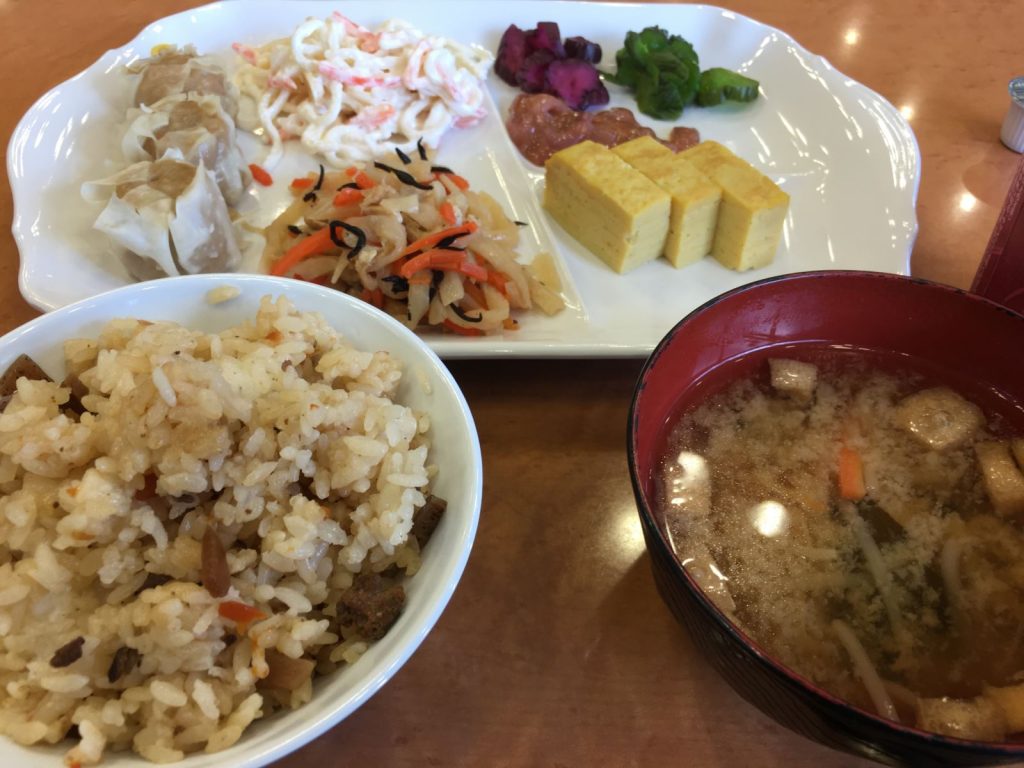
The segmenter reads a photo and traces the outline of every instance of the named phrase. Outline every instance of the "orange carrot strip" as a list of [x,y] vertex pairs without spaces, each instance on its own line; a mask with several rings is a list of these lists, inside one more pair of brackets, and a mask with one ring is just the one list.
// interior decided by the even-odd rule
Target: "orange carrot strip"
[[330,236],[330,227],[326,227],[313,233],[293,246],[271,267],[270,274],[280,276],[284,275],[297,264],[308,257],[326,252],[332,248],[334,244]]
[[409,284],[410,285],[429,285],[432,281],[431,276],[425,272],[407,279]]
[[314,179],[307,177],[298,177],[293,179],[290,185],[291,189],[297,190],[306,189],[314,185]]
[[507,278],[500,272],[493,270],[488,270],[486,281],[494,286],[500,292],[504,295],[507,295],[507,290],[506,286],[507,282]]
[[248,167],[255,181],[264,186],[271,186],[273,182],[272,176],[263,168],[256,164],[250,164]]
[[463,191],[469,189],[470,185],[468,181],[465,178],[453,173],[435,174],[435,178],[438,178],[443,175],[450,179],[454,183],[456,187]]
[[483,292],[477,284],[471,281],[463,281],[463,286],[465,294],[472,298],[480,309],[487,309],[487,303],[486,298]]
[[840,450],[838,471],[839,491],[842,498],[849,500],[859,500],[866,495],[862,461],[860,455],[855,451],[843,446]]
[[337,192],[333,199],[333,205],[339,207],[362,201],[364,196],[360,189],[355,189],[350,187],[346,187]]
[[461,251],[428,250],[407,260],[400,269],[399,275],[408,278],[417,272],[427,269],[457,270],[465,258]]
[[450,225],[457,225],[457,217],[455,209],[451,202],[446,200],[441,205],[439,211],[443,220]]
[[407,260],[399,270],[400,276],[408,278],[417,272],[428,269],[434,269],[446,271],[457,271],[481,282],[487,281],[489,271],[481,265],[468,260],[462,252],[443,250],[429,250]]
[[480,282],[486,282],[488,279],[488,270],[483,266],[464,258],[458,267],[458,271]]
[[463,191],[469,189],[470,185],[468,181],[464,178],[456,174],[448,174],[449,178],[453,181],[458,188]]
[[514,331],[519,329],[518,321],[510,317],[503,320],[503,329],[508,330]]
[[218,607],[218,613],[223,617],[237,623],[247,623],[260,620],[267,618],[267,614],[255,607],[236,601],[222,601]]
[[457,334],[467,336],[479,336],[483,335],[481,330],[473,328],[467,328],[457,324],[446,318],[443,322],[444,327],[445,327]]
[[416,252],[425,250],[431,248],[439,242],[449,237],[456,237],[472,233],[476,231],[478,227],[475,221],[467,221],[462,225],[445,229],[423,236],[406,247],[403,251],[402,255],[407,256]]
[[376,184],[365,172],[355,166],[351,166],[343,172],[356,183],[360,189],[368,189],[374,187]]
[[380,288],[377,288],[372,290],[365,288],[361,292],[359,298],[363,301],[379,309],[383,308],[383,293]]

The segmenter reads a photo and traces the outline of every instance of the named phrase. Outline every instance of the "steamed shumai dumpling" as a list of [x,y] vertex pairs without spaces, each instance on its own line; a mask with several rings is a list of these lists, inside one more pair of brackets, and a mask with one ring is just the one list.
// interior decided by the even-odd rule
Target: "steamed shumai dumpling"
[[234,120],[237,114],[237,96],[234,88],[221,67],[210,57],[197,55],[193,46],[187,46],[183,48],[169,47],[151,58],[135,62],[128,67],[130,72],[141,74],[135,93],[134,102],[137,107],[151,106],[170,96],[186,93],[213,95],[220,99],[226,113]]
[[122,150],[129,163],[162,158],[170,151],[177,151],[186,162],[196,165],[202,162],[214,175],[218,186],[229,206],[237,205],[251,180],[251,174],[238,146],[234,121],[225,111],[220,99],[213,95],[177,94],[163,99],[150,107],[129,110],[128,127],[122,141]]
[[131,274],[138,279],[147,279],[159,276],[232,271],[237,268],[241,258],[228,209],[214,177],[201,160],[197,166],[187,163],[173,153],[158,160],[136,163],[105,179],[84,185],[82,192],[87,199],[108,201],[93,226],[127,249],[125,264]]

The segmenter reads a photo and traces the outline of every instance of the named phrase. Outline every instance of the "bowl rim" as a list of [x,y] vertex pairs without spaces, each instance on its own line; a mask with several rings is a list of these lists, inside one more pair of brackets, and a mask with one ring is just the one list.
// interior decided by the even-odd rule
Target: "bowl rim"
[[[12,344],[21,344],[24,337],[45,336],[50,325],[66,323],[73,317],[98,312],[103,317],[89,320],[105,324],[113,319],[139,313],[127,308],[120,310],[122,299],[167,294],[166,302],[183,293],[194,301],[192,311],[203,305],[215,312],[217,305],[204,301],[210,289],[231,285],[239,287],[243,296],[257,304],[262,296],[287,297],[299,311],[327,314],[323,307],[304,305],[304,297],[345,306],[345,311],[386,329],[398,342],[407,344],[417,358],[403,359],[403,378],[412,376],[410,369],[417,361],[430,368],[431,400],[443,388],[450,396],[470,442],[459,460],[470,473],[464,484],[471,490],[465,501],[466,517],[459,522],[451,554],[444,563],[438,581],[431,585],[434,594],[424,600],[418,612],[422,614],[392,650],[378,660],[340,693],[321,701],[315,697],[297,709],[283,711],[306,713],[281,734],[267,735],[265,744],[247,728],[238,743],[216,753],[188,753],[180,763],[184,767],[230,763],[241,768],[265,766],[301,748],[354,714],[406,664],[437,624],[462,578],[475,541],[482,506],[483,464],[478,432],[468,402],[450,370],[422,338],[393,317],[349,295],[316,284],[268,275],[225,273],[210,273],[162,278],[130,284],[91,296],[38,316],[0,336],[0,361]],[[60,745],[20,745],[8,737],[0,737],[0,746],[24,751],[32,765],[61,765],[63,750]],[[149,762],[134,752],[106,752],[103,762],[113,767],[143,765]],[[173,321],[190,327],[190,310],[186,309]],[[351,342],[352,335],[326,318],[327,322]],[[77,330],[70,326],[63,338],[73,338]],[[252,723],[268,722],[265,717]]]
[[721,631],[745,648],[762,667],[776,676],[856,719],[863,725],[889,730],[909,738],[976,755],[983,753],[1004,758],[1024,756],[1024,742],[1001,742],[967,739],[935,733],[890,720],[838,697],[777,660],[719,609],[680,562],[667,541],[644,491],[644,482],[639,476],[637,461],[638,406],[649,375],[675,337],[691,321],[720,302],[739,294],[761,290],[774,283],[818,279],[842,279],[846,278],[905,282],[918,285],[927,290],[938,290],[968,301],[979,302],[1024,324],[1024,315],[985,297],[967,290],[917,277],[862,270],[823,270],[789,273],[756,280],[713,297],[687,314],[668,331],[645,361],[638,376],[631,399],[627,420],[627,461],[637,509],[644,528],[653,530],[657,535],[645,538],[647,548],[654,545],[669,562],[676,580],[681,579],[686,588]]

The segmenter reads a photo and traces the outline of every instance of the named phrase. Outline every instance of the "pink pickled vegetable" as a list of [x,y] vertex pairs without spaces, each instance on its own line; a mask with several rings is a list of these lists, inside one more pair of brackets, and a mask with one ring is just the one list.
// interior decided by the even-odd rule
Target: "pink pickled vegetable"
[[503,34],[500,42],[495,62],[495,71],[501,79],[510,85],[517,86],[517,74],[522,66],[528,53],[525,32],[513,24],[508,27]]
[[557,59],[565,58],[566,53],[563,45],[558,25],[554,22],[539,22],[536,28],[526,32],[526,41],[529,51],[547,50]]
[[566,57],[572,59],[577,59],[588,62],[592,64],[596,64],[601,60],[602,54],[602,50],[599,44],[593,42],[581,36],[574,36],[565,39],[564,46]]
[[552,62],[547,66],[544,91],[563,99],[570,108],[580,110],[593,106],[606,105],[609,101],[609,95],[595,68],[589,62],[573,59]]
[[537,93],[546,91],[546,75],[549,65],[555,62],[557,58],[548,50],[538,50],[528,55],[517,74],[516,83],[526,93]]
[[512,24],[503,33],[495,62],[495,72],[508,84],[520,87],[525,93],[543,93],[558,97],[574,110],[583,110],[587,107],[608,104],[609,95],[595,66],[600,60],[602,53],[599,45],[581,36],[569,37],[563,43],[558,24],[554,22],[539,22],[535,28],[526,31]]

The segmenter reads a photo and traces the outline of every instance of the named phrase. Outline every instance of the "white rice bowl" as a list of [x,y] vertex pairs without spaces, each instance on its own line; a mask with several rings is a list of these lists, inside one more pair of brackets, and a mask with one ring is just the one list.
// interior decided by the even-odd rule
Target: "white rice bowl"
[[[193,330],[216,332],[254,319],[263,296],[286,296],[300,312],[317,312],[358,350],[387,350],[402,363],[402,378],[394,400],[430,418],[428,463],[437,467],[429,491],[449,503],[443,519],[423,552],[420,570],[405,582],[406,604],[401,616],[382,639],[371,645],[357,660],[315,681],[311,701],[297,708],[281,710],[248,726],[236,744],[220,752],[194,752],[174,764],[190,768],[219,765],[262,766],[301,746],[343,719],[376,692],[409,658],[440,616],[462,573],[473,542],[481,504],[482,470],[479,444],[469,407],[448,371],[422,340],[387,315],[351,297],[309,283],[257,275],[203,275],[160,280],[128,286],[63,308],[28,323],[0,339],[0,365],[4,369],[20,354],[29,354],[58,382],[64,375],[64,342],[69,339],[95,337],[108,321],[117,318],[172,321]],[[24,768],[56,768],[63,764],[70,741],[53,746],[23,747],[0,735],[0,765]],[[131,752],[107,751],[103,754],[102,766],[150,766],[154,764]],[[176,690],[151,690],[155,700],[177,698]]]

